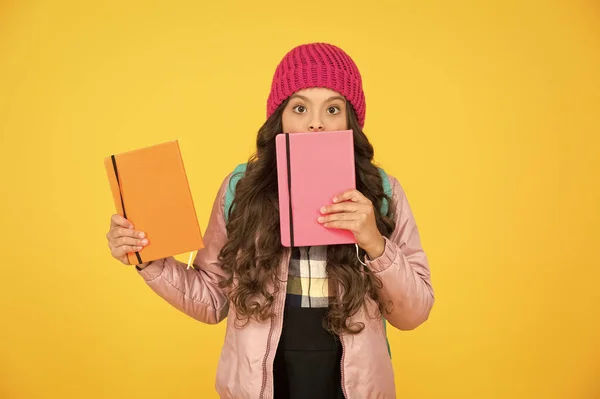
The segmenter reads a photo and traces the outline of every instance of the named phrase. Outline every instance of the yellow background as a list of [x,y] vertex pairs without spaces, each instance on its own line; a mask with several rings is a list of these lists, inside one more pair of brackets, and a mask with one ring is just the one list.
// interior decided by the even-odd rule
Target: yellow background
[[389,329],[399,398],[499,398],[600,399],[600,236],[599,232],[600,84],[600,5],[594,1],[503,1],[239,2],[22,1],[0,2],[1,263],[0,398],[214,398],[215,371],[225,327],[202,325],[173,308],[149,290],[135,271],[111,259],[105,237],[114,208],[102,161],[106,155],[179,138],[202,229],[206,226],[212,201],[223,176],[248,157],[265,114],[265,103],[275,66],[288,49],[306,41],[330,41],[347,50],[362,70],[367,99],[366,131],[375,145],[378,162],[401,181],[408,194],[429,257],[437,300],[429,322],[411,333]]

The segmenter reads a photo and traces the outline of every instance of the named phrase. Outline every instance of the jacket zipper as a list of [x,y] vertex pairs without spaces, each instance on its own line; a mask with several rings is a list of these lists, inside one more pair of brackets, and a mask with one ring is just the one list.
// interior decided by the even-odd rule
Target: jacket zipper
[[268,338],[266,351],[265,355],[263,359],[263,378],[260,395],[259,398],[264,398],[264,392],[266,388],[267,378],[267,369],[266,365],[268,356],[270,351],[271,341],[273,331],[274,327],[274,318],[271,318],[271,323]]
[[342,347],[342,353],[341,366],[340,364],[341,370],[341,385],[344,398],[348,398],[345,385],[344,369],[345,349],[345,348],[343,336],[340,336],[340,340]]

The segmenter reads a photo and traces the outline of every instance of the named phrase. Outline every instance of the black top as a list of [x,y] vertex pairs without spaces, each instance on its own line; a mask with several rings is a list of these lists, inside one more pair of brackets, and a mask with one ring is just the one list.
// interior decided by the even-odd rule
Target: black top
[[[325,264],[326,248],[293,248],[291,257],[282,333],[274,361],[274,399],[342,399],[341,375],[342,345],[338,337],[328,332],[322,325],[329,307],[327,298],[323,298],[319,288],[325,291],[323,280],[327,281],[325,273]],[[309,292],[315,297],[308,297]]]
[[342,347],[339,338],[326,331],[322,326],[322,320],[328,308],[300,308],[286,307],[284,315],[284,326],[274,362],[274,377],[275,399],[344,399],[341,386],[341,371]]

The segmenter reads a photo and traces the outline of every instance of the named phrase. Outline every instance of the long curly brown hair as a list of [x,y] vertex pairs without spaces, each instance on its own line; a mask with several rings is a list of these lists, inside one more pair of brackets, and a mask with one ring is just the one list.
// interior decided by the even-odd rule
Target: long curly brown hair
[[[228,240],[218,256],[223,268],[230,277],[221,282],[221,288],[226,289],[231,303],[235,308],[238,320],[246,323],[252,318],[263,322],[273,316],[272,307],[276,292],[285,284],[277,278],[278,267],[287,254],[287,249],[281,245],[280,236],[275,136],[283,131],[282,116],[287,100],[272,115],[258,131],[256,152],[249,158],[246,173],[237,184],[227,226]],[[357,334],[365,328],[363,323],[348,324],[348,318],[358,312],[364,304],[367,295],[379,303],[377,290],[382,282],[367,268],[362,266],[357,258],[355,245],[336,245],[328,247],[326,269],[328,277],[338,289],[335,298],[331,302],[323,325],[327,330],[338,335],[344,333]],[[374,149],[359,125],[353,106],[347,102],[347,125],[353,132],[355,155],[356,188],[372,202],[375,210],[377,226],[384,236],[389,237],[395,228],[393,215],[395,211],[392,201],[384,192],[381,176],[373,163]],[[387,215],[383,215],[380,211],[384,197],[389,204]],[[362,259],[365,253],[362,248],[359,253]]]

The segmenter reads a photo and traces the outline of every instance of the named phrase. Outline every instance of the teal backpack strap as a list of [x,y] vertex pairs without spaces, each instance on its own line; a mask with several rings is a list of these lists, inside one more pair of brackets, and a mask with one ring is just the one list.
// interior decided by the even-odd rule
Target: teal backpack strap
[[243,176],[247,168],[247,164],[245,163],[237,166],[232,173],[232,175],[226,191],[224,210],[225,222],[228,223],[229,213],[229,209],[231,208],[235,193],[235,189],[239,181]]
[[[393,194],[389,180],[387,175],[385,171],[381,168],[378,169],[382,178],[384,193],[391,198]],[[388,349],[388,353],[391,359],[391,349],[387,335],[387,323],[384,317],[382,316],[384,331],[386,337],[386,341]],[[388,213],[389,207],[388,200],[384,198],[382,204],[381,209],[381,213],[385,215]]]
[[[382,178],[384,193],[391,198],[393,194],[391,186],[389,182],[388,176],[385,171],[381,168],[378,168],[380,174]],[[381,209],[381,213],[385,215],[388,213],[389,208],[387,199],[384,198],[383,201]]]

